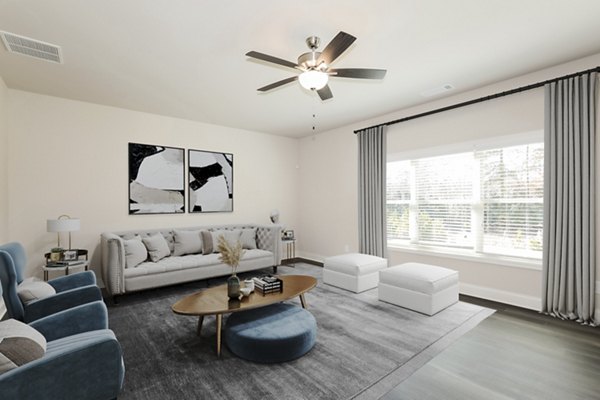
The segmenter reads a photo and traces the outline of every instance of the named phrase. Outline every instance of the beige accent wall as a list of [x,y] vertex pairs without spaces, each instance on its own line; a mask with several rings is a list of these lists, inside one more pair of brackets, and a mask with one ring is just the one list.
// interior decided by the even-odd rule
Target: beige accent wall
[[[600,53],[592,56],[442,99],[429,102],[393,113],[301,139],[300,144],[300,200],[303,210],[311,210],[303,214],[298,227],[298,253],[302,256],[317,260],[337,254],[358,251],[357,214],[357,141],[353,131],[361,128],[484,96],[590,68],[600,65]],[[392,126],[388,141],[389,151],[405,151],[450,144],[488,137],[492,137],[520,131],[543,129],[543,89],[531,91]],[[534,309],[539,308],[541,288],[541,270],[514,267],[435,255],[428,255],[389,248],[390,265],[411,261],[447,266],[460,272],[461,292]],[[494,113],[500,107],[510,114],[511,121],[504,121],[505,116]],[[488,130],[470,129],[475,125],[480,126],[483,119],[487,119]],[[600,298],[597,293],[597,313],[600,313]],[[600,268],[597,267],[597,280],[600,280]],[[597,223],[600,233],[600,217]]]
[[8,130],[7,126],[8,110],[7,112],[8,102],[7,98],[8,94],[8,90],[1,76],[0,79],[0,243],[6,242],[9,238],[8,225],[8,156],[9,152],[8,147]]
[[[8,166],[11,172],[8,184],[10,214],[8,220],[10,239],[23,242],[28,254],[27,275],[41,276],[42,255],[56,244],[56,234],[46,233],[46,220],[64,214],[81,218],[81,231],[73,233],[73,247],[89,249],[92,253],[92,268],[99,272],[100,264],[99,240],[101,232],[142,228],[157,228],[245,222],[268,223],[270,210],[277,208],[281,211],[281,221],[289,226],[296,226],[298,215],[298,157],[297,140],[288,138],[92,104],[8,89],[10,109]],[[234,213],[222,213],[162,215],[128,215],[128,141],[210,151],[234,153]]]

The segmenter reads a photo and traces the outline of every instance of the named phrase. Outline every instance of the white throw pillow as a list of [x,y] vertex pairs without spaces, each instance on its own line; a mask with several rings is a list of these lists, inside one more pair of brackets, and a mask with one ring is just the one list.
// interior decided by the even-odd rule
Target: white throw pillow
[[48,297],[56,294],[55,289],[49,284],[37,278],[25,278],[17,288],[17,293],[22,302],[26,304],[36,300]]
[[147,250],[145,246],[142,241],[140,236],[136,235],[133,239],[123,240],[124,244],[125,250],[126,263],[125,268],[132,268],[147,260],[148,256]]
[[232,230],[216,230],[211,232],[213,240],[213,252],[219,252],[218,249],[219,237],[222,235],[225,239],[231,246],[235,246],[240,240],[241,233],[242,231],[238,229]]
[[242,229],[241,232],[240,239],[239,239],[242,244],[243,249],[255,249],[257,248],[256,239],[256,228],[248,228],[246,229]]
[[200,231],[184,230],[174,230],[174,247],[173,256],[179,256],[187,254],[196,254],[202,252],[202,242],[201,235]]
[[0,321],[0,374],[32,361],[36,360],[44,356],[46,349],[46,340],[42,334],[33,328],[19,321],[12,319]]
[[164,237],[161,233],[156,233],[150,236],[146,237],[145,236],[142,240],[148,252],[148,254],[152,262],[156,262],[170,255],[170,251],[167,242]]

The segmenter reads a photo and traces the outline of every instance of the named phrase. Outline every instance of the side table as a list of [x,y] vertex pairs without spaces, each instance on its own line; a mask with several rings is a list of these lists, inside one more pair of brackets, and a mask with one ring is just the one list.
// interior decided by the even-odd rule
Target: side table
[[83,263],[79,263],[75,265],[55,266],[48,266],[49,263],[51,263],[50,257],[50,253],[45,253],[46,265],[41,266],[44,272],[44,280],[48,282],[48,276],[50,271],[61,271],[65,275],[69,275],[72,269],[79,269],[83,267],[83,271],[87,271],[89,267],[88,254],[88,249],[70,249],[77,252],[77,261],[83,261]]
[[[81,264],[66,266],[52,266],[52,267],[44,265],[42,267],[44,274],[44,281],[48,281],[48,276],[50,271],[62,271],[64,275],[69,275],[73,269],[78,269],[83,267],[83,271],[87,271],[89,267],[89,261],[86,260]],[[80,270],[76,272],[81,272]]]
[[287,263],[286,264],[293,267],[295,266],[295,249],[296,239],[282,239],[282,243],[284,243],[286,248],[286,255],[285,260],[291,260],[291,262]]

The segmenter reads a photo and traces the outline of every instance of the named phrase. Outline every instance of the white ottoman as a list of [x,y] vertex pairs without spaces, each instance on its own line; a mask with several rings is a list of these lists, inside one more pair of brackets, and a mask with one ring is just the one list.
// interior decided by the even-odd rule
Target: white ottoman
[[407,263],[391,267],[379,272],[379,300],[426,314],[432,315],[457,302],[459,289],[458,282],[458,272],[446,268],[420,263]]
[[379,279],[379,271],[387,267],[387,260],[376,256],[357,253],[352,253],[325,258],[324,262],[323,282],[331,285],[357,293],[377,287]]

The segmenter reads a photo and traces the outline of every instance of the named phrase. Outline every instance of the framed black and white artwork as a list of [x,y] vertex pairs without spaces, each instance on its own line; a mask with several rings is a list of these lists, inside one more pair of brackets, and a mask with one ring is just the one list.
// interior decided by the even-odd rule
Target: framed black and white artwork
[[189,212],[233,212],[233,154],[193,150],[188,150],[189,194]]
[[129,214],[156,214],[185,213],[184,149],[164,146],[133,143],[129,143]]

